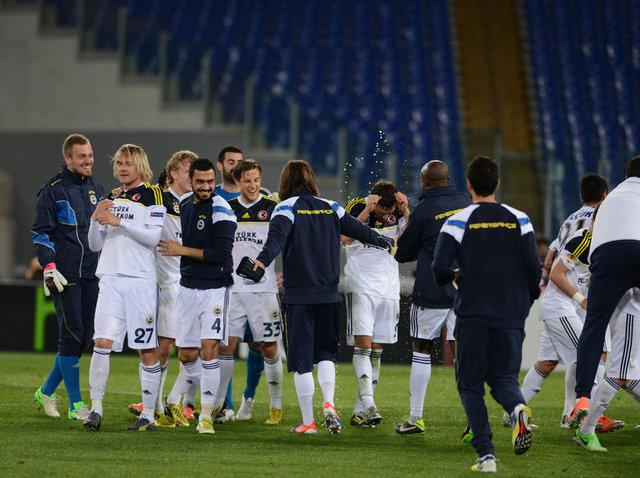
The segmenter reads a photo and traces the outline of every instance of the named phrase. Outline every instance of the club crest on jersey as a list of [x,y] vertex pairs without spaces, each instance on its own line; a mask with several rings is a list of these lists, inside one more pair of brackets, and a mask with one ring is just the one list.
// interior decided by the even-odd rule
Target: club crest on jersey
[[272,316],[274,319],[278,318],[278,314],[279,315],[277,310],[275,309],[273,310],[272,311]]
[[263,210],[260,210],[257,215],[260,220],[263,220],[267,218],[267,212]]
[[387,219],[387,222],[392,224],[396,222],[396,217],[393,215],[389,215]]
[[133,201],[138,201],[140,198],[141,197],[139,193],[137,193],[135,194],[131,197],[132,202]]
[[205,224],[203,219],[199,219],[197,223],[197,228],[198,230],[202,230],[203,229]]
[[152,314],[147,314],[146,316],[146,320],[147,324],[152,324],[154,319]]
[[222,311],[220,306],[215,306],[214,309],[214,314],[218,316],[221,315]]
[[173,208],[174,212],[178,213],[180,212],[179,205],[179,204],[175,203],[177,204],[174,204]]
[[90,201],[93,205],[96,205],[97,203],[97,199],[95,195],[93,194],[92,193],[89,197]]

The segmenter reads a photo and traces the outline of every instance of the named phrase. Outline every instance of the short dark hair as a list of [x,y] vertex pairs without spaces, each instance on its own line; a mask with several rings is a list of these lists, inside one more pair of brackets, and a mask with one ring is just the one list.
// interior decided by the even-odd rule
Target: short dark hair
[[253,169],[257,169],[262,176],[262,167],[256,161],[251,159],[247,159],[239,162],[232,171],[233,178],[238,181],[242,180],[242,175],[246,172]]
[[160,173],[159,174],[157,181],[158,186],[163,189],[166,187],[167,179],[167,174],[166,169],[162,169]]
[[397,205],[395,195],[398,191],[395,185],[388,181],[384,180],[380,180],[374,184],[371,190],[371,194],[375,194],[381,197],[378,203],[379,206],[385,209],[389,209]]
[[604,193],[608,192],[608,185],[606,180],[601,176],[595,173],[589,173],[581,178],[580,185],[580,194],[583,202],[588,203],[599,202],[604,194]]
[[627,178],[632,177],[640,177],[640,156],[635,156],[627,163],[626,170],[626,176]]
[[215,169],[213,163],[207,158],[200,157],[200,158],[194,160],[191,164],[189,170],[189,174],[190,178],[193,178],[194,172],[197,171],[203,171],[214,170],[215,175]]
[[499,171],[497,163],[492,159],[486,156],[477,156],[470,163],[467,170],[467,178],[471,184],[472,189],[478,196],[485,197],[494,194],[497,188],[499,177]]
[[242,150],[234,146],[228,146],[222,149],[221,149],[219,153],[218,154],[218,161],[219,163],[223,163],[225,158],[226,153],[236,153],[243,154]]

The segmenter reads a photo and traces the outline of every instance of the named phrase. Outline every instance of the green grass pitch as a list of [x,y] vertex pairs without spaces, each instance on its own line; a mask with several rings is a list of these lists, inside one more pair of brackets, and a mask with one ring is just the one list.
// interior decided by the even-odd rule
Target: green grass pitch
[[[337,366],[336,406],[345,426],[341,435],[330,435],[321,421],[321,394],[317,383],[315,407],[318,435],[293,435],[287,430],[299,422],[300,417],[291,374],[285,374],[283,392],[284,424],[277,426],[266,426],[268,395],[263,377],[257,393],[253,421],[215,425],[216,435],[198,436],[193,422],[190,428],[160,429],[153,432],[128,432],[124,429],[136,419],[126,409],[127,405],[140,399],[136,356],[111,356],[111,372],[104,401],[105,413],[101,432],[84,431],[81,423],[66,420],[67,399],[63,386],[59,390],[59,410],[64,418],[52,419],[36,409],[32,394],[43,382],[53,361],[51,354],[1,352],[0,360],[0,476],[213,476],[286,476],[295,475],[334,476],[464,476],[474,474],[469,470],[476,456],[470,445],[461,444],[458,439],[466,423],[451,368],[434,367],[425,402],[426,436],[398,436],[392,428],[408,414],[409,365],[383,365],[375,399],[383,417],[382,425],[372,429],[355,428],[349,425],[356,389],[350,363]],[[525,455],[515,456],[511,448],[510,430],[501,425],[501,408],[486,394],[498,462],[498,472],[506,476],[637,476],[640,464],[640,431],[634,428],[640,421],[639,406],[625,391],[619,391],[606,413],[613,418],[623,419],[627,424],[622,430],[600,435],[601,443],[610,451],[598,454],[586,452],[572,441],[572,431],[558,428],[563,399],[563,373],[554,373],[547,381],[543,390],[531,403],[534,421],[541,429],[534,431],[532,448]],[[245,380],[246,367],[242,361],[236,361],[234,380],[234,400],[237,408]],[[81,359],[81,386],[84,398],[88,401],[88,372],[90,356]],[[169,390],[177,373],[177,360],[172,358],[165,392]]]

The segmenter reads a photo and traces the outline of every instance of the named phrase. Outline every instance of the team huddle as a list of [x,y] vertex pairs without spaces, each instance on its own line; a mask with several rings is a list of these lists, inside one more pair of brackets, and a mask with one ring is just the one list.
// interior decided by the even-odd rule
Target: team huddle
[[[308,434],[317,432],[313,409],[315,367],[323,398],[322,415],[329,433],[339,433],[343,425],[334,403],[335,374],[340,326],[340,247],[346,250],[343,284],[347,313],[347,343],[353,347],[353,369],[358,388],[350,424],[361,427],[377,427],[383,420],[374,399],[384,344],[396,343],[400,308],[399,262],[417,261],[409,329],[413,341],[409,418],[394,428],[401,435],[424,434],[423,405],[431,373],[431,349],[446,324],[448,342],[456,357],[456,382],[469,423],[461,440],[472,443],[478,455],[473,471],[497,471],[484,397],[484,382],[505,411],[504,423],[511,427],[514,453],[526,453],[532,442],[530,401],[560,361],[567,365],[565,404],[560,426],[576,428],[575,440],[588,450],[603,451],[595,432],[612,431],[625,424],[602,415],[614,394],[622,387],[640,401],[638,338],[633,326],[640,313],[640,293],[630,260],[623,279],[612,281],[610,271],[597,260],[620,242],[635,257],[640,225],[631,224],[613,234],[607,229],[621,208],[640,200],[640,157],[630,160],[626,181],[607,197],[607,181],[595,174],[586,175],[580,184],[584,207],[566,219],[543,265],[551,278],[540,307],[545,326],[538,361],[518,387],[525,319],[540,290],[541,266],[531,222],[525,213],[494,200],[499,181],[496,162],[480,155],[471,162],[467,173],[468,196],[450,185],[447,164],[432,160],[419,171],[424,193],[411,212],[407,197],[388,181],[378,180],[367,197],[350,200],[344,207],[319,195],[312,169],[304,161],[290,161],[282,172],[277,196],[262,188],[262,167],[233,146],[221,150],[216,164],[189,151],[175,152],[162,172],[167,184],[153,185],[148,159],[142,147],[129,144],[121,146],[113,157],[113,173],[121,185],[107,195],[92,174],[93,152],[88,138],[74,133],[63,144],[64,167],[39,191],[33,230],[34,247],[44,271],[45,294],[53,296],[60,328],[59,350],[51,372],[34,397],[48,416],[58,417],[56,389],[63,379],[69,396],[68,419],[81,420],[87,430],[101,429],[111,353],[121,351],[124,345],[139,352],[142,402],[129,407],[139,418],[128,430],[187,427],[195,417],[199,434],[214,434],[214,423],[235,419],[230,394],[236,348],[241,340],[250,341],[258,380],[263,368],[271,400],[266,425],[282,424],[283,351],[292,374],[303,420],[290,432]],[[78,359],[94,342],[89,375],[91,407],[81,400]],[[176,345],[181,368],[169,393],[163,399],[170,354]],[[237,418],[252,418],[253,395],[245,390]],[[283,273],[276,274],[273,260],[281,254]],[[604,358],[608,351],[611,363],[605,380]],[[200,390],[200,411],[195,411],[195,394]],[[604,284],[595,301],[591,300],[597,284]],[[610,319],[610,340],[603,340]],[[216,187],[216,168],[223,178]]]

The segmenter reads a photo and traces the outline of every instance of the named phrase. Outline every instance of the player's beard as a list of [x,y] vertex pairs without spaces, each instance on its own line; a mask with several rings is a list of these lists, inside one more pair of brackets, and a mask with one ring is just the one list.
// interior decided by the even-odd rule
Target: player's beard
[[234,178],[233,177],[232,170],[228,171],[225,170],[223,173],[223,182],[229,184],[235,184]]
[[202,190],[198,189],[194,191],[193,192],[193,193],[196,198],[198,202],[206,201],[211,198],[213,191],[212,189]]

